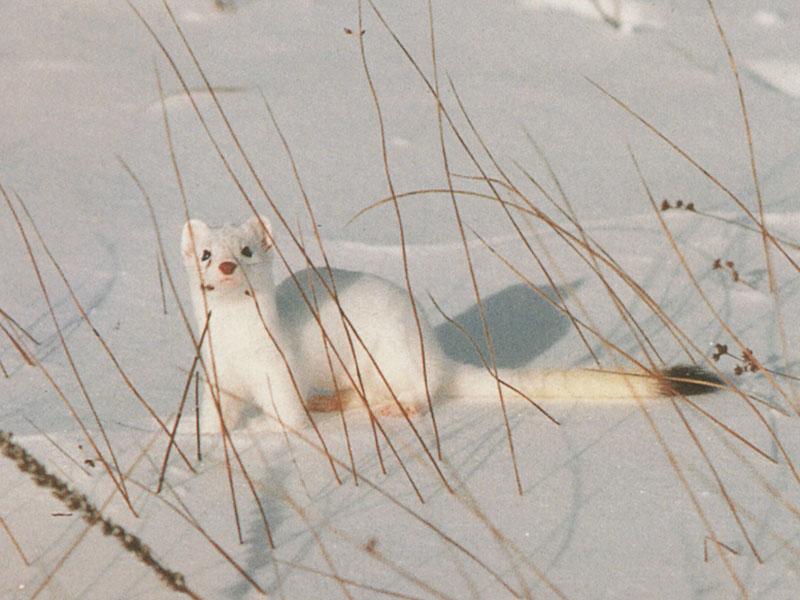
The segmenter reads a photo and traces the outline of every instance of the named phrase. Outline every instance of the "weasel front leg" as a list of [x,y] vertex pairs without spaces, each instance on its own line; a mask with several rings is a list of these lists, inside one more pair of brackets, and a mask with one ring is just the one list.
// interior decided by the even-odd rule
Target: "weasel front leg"
[[[200,431],[204,434],[218,434],[221,430],[221,425],[218,412],[211,387],[209,383],[205,382],[203,386],[202,400],[200,406],[200,412],[198,416],[200,420]],[[242,399],[234,397],[220,390],[220,399],[222,414],[226,428],[230,431],[235,428],[239,420],[242,409]]]
[[286,426],[295,430],[301,430],[307,426],[309,422],[298,394],[299,389],[301,397],[305,398],[305,388],[300,381],[294,381],[284,369],[277,370],[262,379],[252,390],[255,403],[264,413],[262,426],[266,429],[274,431],[281,431],[281,422]]

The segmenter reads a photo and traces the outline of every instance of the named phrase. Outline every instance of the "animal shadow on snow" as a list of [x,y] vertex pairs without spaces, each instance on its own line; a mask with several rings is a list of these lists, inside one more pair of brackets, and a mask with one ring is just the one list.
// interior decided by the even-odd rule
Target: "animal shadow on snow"
[[[517,284],[506,288],[482,300],[493,343],[498,368],[516,368],[525,366],[548,349],[567,333],[570,327],[568,318],[524,284]],[[435,327],[435,333],[446,356],[457,362],[482,366],[482,362],[470,340],[454,325],[446,321]],[[452,319],[473,338],[484,358],[489,356],[479,308],[476,304]],[[563,298],[568,295],[568,290],[580,285],[579,281],[558,289]],[[542,291],[558,303],[558,297],[553,288],[544,287]]]
[[[495,350],[496,361],[499,368],[515,368],[525,366],[564,336],[570,327],[568,318],[524,284],[516,284],[482,299]],[[482,366],[481,360],[470,341],[459,328],[445,321],[434,328],[436,336],[446,356],[456,362]],[[305,314],[306,306],[299,300],[295,281],[286,278],[276,289],[278,311],[282,320],[296,327],[299,320],[311,318]],[[475,341],[484,357],[489,357],[479,307],[475,304],[452,319]],[[333,268],[336,290],[341,293],[360,279],[365,273]],[[294,274],[307,296],[313,284],[316,296],[321,293],[322,287],[306,269]],[[557,289],[562,297],[567,297],[570,290],[581,285],[579,280]],[[558,303],[558,296],[552,287],[543,287],[542,291],[554,301]],[[319,273],[330,286],[330,279],[325,269],[318,269]],[[432,306],[425,312],[433,318],[437,315]]]

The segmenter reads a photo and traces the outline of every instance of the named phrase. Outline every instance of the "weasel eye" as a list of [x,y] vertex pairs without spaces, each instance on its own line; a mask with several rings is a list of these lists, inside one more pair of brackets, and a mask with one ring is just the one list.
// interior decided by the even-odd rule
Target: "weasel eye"
[[242,255],[246,257],[250,257],[252,256],[252,252],[249,246],[245,246],[241,251]]
[[203,251],[203,252],[201,260],[204,261],[206,261],[210,259],[211,257],[211,252],[207,249]]

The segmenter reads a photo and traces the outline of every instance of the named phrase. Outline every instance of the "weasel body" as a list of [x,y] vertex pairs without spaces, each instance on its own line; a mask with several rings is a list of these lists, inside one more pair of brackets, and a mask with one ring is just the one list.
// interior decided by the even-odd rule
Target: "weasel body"
[[[418,333],[406,290],[376,276],[334,269],[332,279],[323,267],[316,270],[326,283],[311,269],[300,271],[277,287],[272,274],[273,246],[268,219],[253,217],[239,226],[210,227],[198,219],[187,222],[182,233],[182,253],[189,281],[198,329],[204,330],[209,312],[208,329],[202,351],[206,374],[200,419],[203,432],[217,432],[220,426],[215,397],[219,397],[226,428],[234,428],[247,401],[294,428],[308,424],[306,409],[313,404],[312,398],[338,391],[337,403],[366,403],[378,414],[399,414],[398,401],[409,414],[428,407]],[[679,367],[663,374],[700,383],[681,385],[643,374],[625,374],[579,369],[541,372],[528,368],[498,370],[508,398],[517,396],[512,387],[532,398],[584,399],[601,402],[625,402],[672,393],[705,393],[720,381],[699,368]],[[453,362],[445,357],[427,317],[420,313],[420,326],[425,344],[427,385],[432,401],[448,396],[497,397],[497,382],[485,369]],[[338,304],[330,294],[335,289]]]

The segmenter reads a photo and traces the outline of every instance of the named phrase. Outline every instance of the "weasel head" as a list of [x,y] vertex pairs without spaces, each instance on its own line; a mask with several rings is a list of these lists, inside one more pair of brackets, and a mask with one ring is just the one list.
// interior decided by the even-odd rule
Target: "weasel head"
[[208,297],[231,297],[249,294],[251,286],[256,292],[263,292],[264,284],[271,284],[271,267],[273,242],[270,224],[266,217],[259,215],[251,218],[239,225],[229,225],[213,228],[196,219],[188,220],[183,229],[181,246],[184,265],[192,283],[193,291],[195,287],[204,289]]

